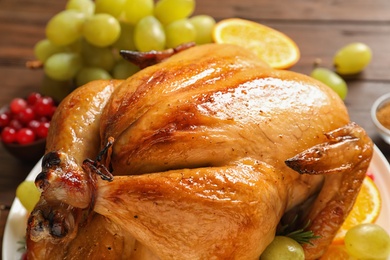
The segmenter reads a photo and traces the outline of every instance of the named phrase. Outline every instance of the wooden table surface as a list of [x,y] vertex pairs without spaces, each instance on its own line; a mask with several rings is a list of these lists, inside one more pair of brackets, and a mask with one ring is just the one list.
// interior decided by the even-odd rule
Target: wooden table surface
[[[385,93],[390,92],[390,1],[386,0],[297,0],[293,1],[285,0],[272,1],[268,0],[197,0],[196,14],[207,14],[213,16],[217,20],[234,17],[246,18],[265,24],[281,31],[290,36],[299,45],[301,52],[301,59],[291,70],[307,74],[312,70],[315,59],[321,59],[323,66],[331,68],[333,55],[337,49],[346,44],[353,42],[363,42],[369,45],[373,51],[373,61],[363,73],[347,81],[349,88],[349,92],[345,102],[349,110],[351,119],[365,128],[370,136],[388,159],[390,159],[390,148],[378,136],[370,118],[370,108],[376,98]],[[0,106],[7,104],[12,98],[24,96],[33,91],[38,91],[42,78],[42,72],[25,69],[25,62],[33,59],[33,46],[39,40],[44,38],[44,26],[51,16],[64,8],[65,0],[48,1],[40,0],[0,0],[0,77],[2,81],[0,85]],[[17,185],[25,178],[35,163],[22,162],[14,158],[0,146],[0,205],[11,205]],[[0,243],[2,241],[8,210],[2,210],[0,218]]]

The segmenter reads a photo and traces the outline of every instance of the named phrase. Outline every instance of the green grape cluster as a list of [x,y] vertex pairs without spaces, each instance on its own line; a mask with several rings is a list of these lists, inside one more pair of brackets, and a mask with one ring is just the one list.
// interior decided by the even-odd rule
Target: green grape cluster
[[70,84],[77,87],[95,79],[125,79],[139,70],[135,65],[124,61],[119,54],[119,50],[158,51],[175,47],[183,43],[192,42],[203,44],[212,42],[212,31],[216,21],[211,16],[205,15],[191,16],[195,8],[195,0],[127,0],[68,0],[65,9],[51,18],[46,25],[46,38],[38,42],[33,49],[37,59],[42,62],[46,78],[45,82],[52,86],[43,86],[43,90],[53,95],[58,94],[52,88],[58,88],[61,95],[72,89],[63,87]]

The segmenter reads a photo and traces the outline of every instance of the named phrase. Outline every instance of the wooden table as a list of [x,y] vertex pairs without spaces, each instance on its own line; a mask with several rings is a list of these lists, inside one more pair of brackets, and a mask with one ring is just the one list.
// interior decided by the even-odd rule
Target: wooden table
[[[374,56],[372,62],[366,70],[358,76],[348,80],[349,92],[345,102],[349,110],[352,120],[363,126],[388,159],[390,159],[390,148],[378,137],[370,118],[370,107],[376,98],[390,90],[390,0],[346,0],[342,1],[284,0],[275,1],[267,0],[197,0],[196,14],[210,14],[217,20],[234,17],[244,18],[260,22],[284,32],[296,41],[301,50],[301,59],[291,70],[307,74],[312,70],[313,62],[317,59],[321,59],[323,66],[331,68],[332,64],[332,58],[336,50],[345,44],[358,41],[366,43],[372,48]],[[36,42],[44,37],[44,28],[46,23],[52,15],[63,9],[66,1],[20,0],[0,0],[0,77],[2,81],[0,87],[0,106],[6,104],[14,97],[24,96],[33,91],[38,91],[42,77],[42,71],[32,71],[25,68],[25,62],[34,58],[33,53],[33,47]],[[33,167],[33,163],[25,163],[13,158],[0,146],[0,204],[8,206],[12,203],[17,185],[22,181]],[[2,241],[8,210],[1,212],[0,227],[0,243]]]

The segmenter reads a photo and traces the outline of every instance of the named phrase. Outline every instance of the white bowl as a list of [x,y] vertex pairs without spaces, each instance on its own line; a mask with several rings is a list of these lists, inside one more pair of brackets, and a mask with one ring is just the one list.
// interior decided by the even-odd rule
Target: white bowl
[[[390,103],[390,93],[388,93],[381,96],[376,100],[372,106],[371,111],[371,117],[374,124],[379,134],[383,139],[386,143],[390,144],[390,129],[387,128],[382,125],[377,118],[376,114],[378,110],[388,103]],[[390,114],[389,112],[389,116],[390,118]]]

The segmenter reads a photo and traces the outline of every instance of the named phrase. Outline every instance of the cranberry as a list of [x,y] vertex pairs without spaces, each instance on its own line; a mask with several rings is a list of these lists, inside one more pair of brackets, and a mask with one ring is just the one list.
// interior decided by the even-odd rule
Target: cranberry
[[372,172],[368,172],[365,174],[369,177],[374,181],[375,179],[374,174]]
[[33,105],[40,99],[42,98],[42,95],[36,92],[32,92],[27,98],[27,100],[28,104],[32,106]]
[[50,123],[48,122],[40,122],[38,128],[37,126],[35,133],[36,131],[36,135],[40,138],[46,138],[48,134],[49,126],[50,128]]
[[40,123],[39,121],[34,119],[35,120],[31,120],[27,125],[27,127],[31,129],[36,133],[36,129],[39,127]]
[[27,128],[23,128],[19,130],[18,130],[16,134],[16,139],[19,144],[27,144],[32,143],[35,139],[35,135],[33,131],[31,129]]
[[49,122],[50,121],[48,117],[44,116],[35,117],[37,118],[35,119],[39,122]]
[[9,124],[9,126],[15,129],[16,130],[18,130],[22,128],[23,126],[23,125],[20,121],[16,119],[12,119]]
[[3,128],[9,125],[10,120],[11,122],[11,118],[9,114],[10,113],[4,113],[0,114],[0,128]]
[[57,108],[57,106],[53,105],[51,111],[50,119],[52,116],[53,116]]
[[21,98],[15,98],[11,101],[10,105],[10,109],[13,114],[17,114],[27,107],[27,101]]
[[1,138],[4,143],[12,143],[27,144],[31,143],[37,139],[46,138],[47,136],[51,118],[56,110],[56,106],[54,101],[51,97],[43,96],[39,93],[33,92],[26,99],[18,98],[14,98],[10,103],[8,111],[3,111],[0,115],[0,122]]
[[35,114],[32,108],[31,107],[27,107],[24,109],[16,115],[16,118],[21,122],[25,124],[27,124],[32,120],[35,118]]
[[52,108],[54,105],[54,100],[50,97],[42,97],[41,99],[37,100],[37,101],[34,106],[35,113],[39,116],[51,116],[52,114]]
[[1,133],[1,138],[3,142],[8,144],[16,141],[16,130],[14,128],[6,126]]

